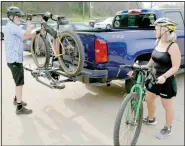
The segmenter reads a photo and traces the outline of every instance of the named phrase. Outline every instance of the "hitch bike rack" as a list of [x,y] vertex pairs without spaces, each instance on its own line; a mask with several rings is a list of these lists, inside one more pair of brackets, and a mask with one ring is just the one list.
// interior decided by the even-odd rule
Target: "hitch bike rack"
[[[64,72],[60,69],[55,67],[43,68],[30,69],[32,68],[30,67],[26,67],[26,65],[24,65],[24,69],[27,71],[30,71],[32,76],[40,83],[52,89],[61,89],[65,88],[65,85],[61,83],[70,82],[75,82],[77,81],[77,77],[71,77],[69,76]],[[59,80],[60,75],[61,76],[65,77],[68,79]],[[41,80],[41,77],[46,79],[46,80],[50,81],[50,83],[44,82],[46,81]]]

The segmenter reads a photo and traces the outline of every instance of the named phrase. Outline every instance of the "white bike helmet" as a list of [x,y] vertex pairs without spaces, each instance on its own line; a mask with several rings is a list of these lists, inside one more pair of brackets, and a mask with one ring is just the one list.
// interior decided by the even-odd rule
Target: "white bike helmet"
[[164,18],[161,18],[157,19],[154,23],[154,25],[159,25],[165,27],[167,27],[169,29],[170,33],[176,30],[177,23],[172,20],[168,18],[162,17]]

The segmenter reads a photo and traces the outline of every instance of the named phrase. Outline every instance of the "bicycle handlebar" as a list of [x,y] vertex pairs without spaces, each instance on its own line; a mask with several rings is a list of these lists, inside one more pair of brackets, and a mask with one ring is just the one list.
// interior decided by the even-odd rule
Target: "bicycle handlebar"
[[32,17],[37,16],[42,16],[43,20],[45,16],[46,17],[48,18],[46,19],[52,19],[53,21],[57,21],[57,19],[55,19],[52,17],[56,15],[54,15],[49,12],[44,12],[46,13],[37,13],[31,14],[27,14],[27,18],[25,19],[30,20],[32,20]]
[[119,70],[117,76],[118,78],[118,76],[123,69],[125,68],[129,68],[133,70],[147,71],[148,72],[152,75],[152,77],[154,80],[154,82],[157,82],[157,79],[155,73],[156,73],[154,68],[146,67],[142,67],[141,65],[135,66],[137,65],[121,65],[119,68]]

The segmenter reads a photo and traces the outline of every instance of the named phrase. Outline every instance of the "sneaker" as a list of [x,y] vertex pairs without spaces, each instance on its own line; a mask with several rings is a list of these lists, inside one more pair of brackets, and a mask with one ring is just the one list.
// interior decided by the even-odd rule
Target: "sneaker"
[[160,139],[165,138],[172,134],[171,128],[169,128],[165,126],[157,135],[157,139],[158,138]]
[[31,109],[27,109],[24,107],[23,106],[20,110],[16,109],[16,113],[17,115],[24,114],[31,114],[32,112],[32,110]]
[[[21,102],[22,106],[27,106],[27,103],[23,101]],[[14,100],[13,103],[15,105],[17,105],[17,101]]]
[[149,120],[149,117],[146,118],[143,118],[143,123],[147,124],[148,125],[156,125],[157,123],[155,116],[153,120]]

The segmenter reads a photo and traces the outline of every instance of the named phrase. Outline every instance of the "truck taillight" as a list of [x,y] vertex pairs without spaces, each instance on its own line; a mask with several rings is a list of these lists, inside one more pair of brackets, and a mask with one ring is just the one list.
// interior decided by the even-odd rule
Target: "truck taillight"
[[107,44],[105,41],[101,40],[98,40],[98,38],[95,42],[95,59],[96,63],[104,63],[108,62],[108,51]]

